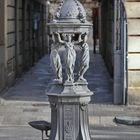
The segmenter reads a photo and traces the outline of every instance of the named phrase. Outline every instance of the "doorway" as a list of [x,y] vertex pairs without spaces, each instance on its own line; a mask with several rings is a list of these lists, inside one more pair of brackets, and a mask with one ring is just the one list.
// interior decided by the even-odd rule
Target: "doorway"
[[[112,78],[112,89],[112,99],[114,104],[126,104],[127,102],[127,18],[124,5],[122,1],[123,0],[102,0],[99,5],[98,10],[95,15],[96,17],[98,12],[98,16],[99,17],[94,19],[98,19],[98,25],[94,26],[94,35],[95,33],[97,34],[93,36],[93,40],[98,39],[95,37],[99,37],[99,53],[102,57],[104,61],[109,74]],[[94,53],[96,53],[95,49],[95,45],[94,48]]]

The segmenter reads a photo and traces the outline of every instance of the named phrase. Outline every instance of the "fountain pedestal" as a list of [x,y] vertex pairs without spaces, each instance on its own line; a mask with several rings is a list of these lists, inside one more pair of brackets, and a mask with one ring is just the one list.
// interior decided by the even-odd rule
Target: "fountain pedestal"
[[90,140],[88,117],[88,104],[90,100],[90,97],[93,93],[89,91],[86,84],[84,85],[64,85],[64,87],[61,85],[53,85],[59,87],[59,89],[62,88],[63,90],[61,94],[57,94],[55,93],[56,88],[55,87],[52,91],[54,90],[54,93],[48,94],[50,103],[51,105],[51,118],[52,116],[51,125],[52,123],[51,128],[50,140]]

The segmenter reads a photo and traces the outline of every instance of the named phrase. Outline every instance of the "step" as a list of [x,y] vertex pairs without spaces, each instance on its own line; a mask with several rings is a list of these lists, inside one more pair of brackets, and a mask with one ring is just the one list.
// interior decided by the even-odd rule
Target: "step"
[[110,127],[90,127],[90,132],[92,140],[139,140],[140,138],[139,128],[135,127],[127,126],[120,125],[122,126]]
[[[51,121],[51,111],[50,106],[48,102],[37,102],[19,101],[3,101],[1,105],[0,106],[0,114],[0,125],[28,125],[28,122],[33,121],[42,120]],[[132,117],[139,117],[139,107],[118,106],[114,105],[96,104],[95,104],[89,104],[88,108],[89,112],[89,124],[95,126],[116,126],[118,125],[114,122],[114,118],[117,117],[127,116]]]

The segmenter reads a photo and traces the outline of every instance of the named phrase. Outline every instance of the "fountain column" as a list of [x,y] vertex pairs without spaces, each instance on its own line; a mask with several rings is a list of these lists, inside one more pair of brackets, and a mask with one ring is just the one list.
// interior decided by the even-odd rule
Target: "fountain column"
[[[56,76],[57,77],[53,80],[51,89],[47,93],[51,107],[51,129],[50,140],[90,140],[88,117],[88,104],[93,93],[88,89],[88,83],[84,77],[83,77],[89,66],[89,50],[87,42],[86,44],[87,36],[89,29],[93,26],[86,19],[86,13],[82,5],[79,1],[75,0],[63,0],[60,4],[54,16],[54,20],[47,25],[50,27],[50,31],[53,37],[53,41],[54,43],[52,48],[51,59],[51,63]],[[76,58],[75,48],[77,46],[81,47],[82,56],[80,61],[81,63],[79,68],[79,72],[77,74],[77,78],[74,77],[74,70]],[[65,56],[66,60],[65,63],[66,79],[62,71],[62,67],[61,60],[59,54],[59,49],[63,44],[65,47]]]

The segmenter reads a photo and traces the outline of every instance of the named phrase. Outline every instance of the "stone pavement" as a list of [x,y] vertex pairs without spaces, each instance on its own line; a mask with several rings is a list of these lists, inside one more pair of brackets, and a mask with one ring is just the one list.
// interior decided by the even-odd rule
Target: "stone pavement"
[[41,140],[41,132],[37,130],[30,128],[32,127],[24,126],[1,126],[0,129],[0,140]]
[[92,140],[138,140],[140,139],[140,135],[139,131],[140,127],[128,126],[119,126],[117,127],[95,127],[91,128],[91,132],[90,130],[91,134]]
[[[112,127],[90,127],[91,140],[138,140],[140,139],[140,135],[139,131],[140,127],[126,126],[119,126],[114,128]],[[32,129],[31,127],[27,126],[1,126],[0,129],[0,140],[41,140],[41,132],[38,130]],[[47,140],[46,138],[45,140]]]

